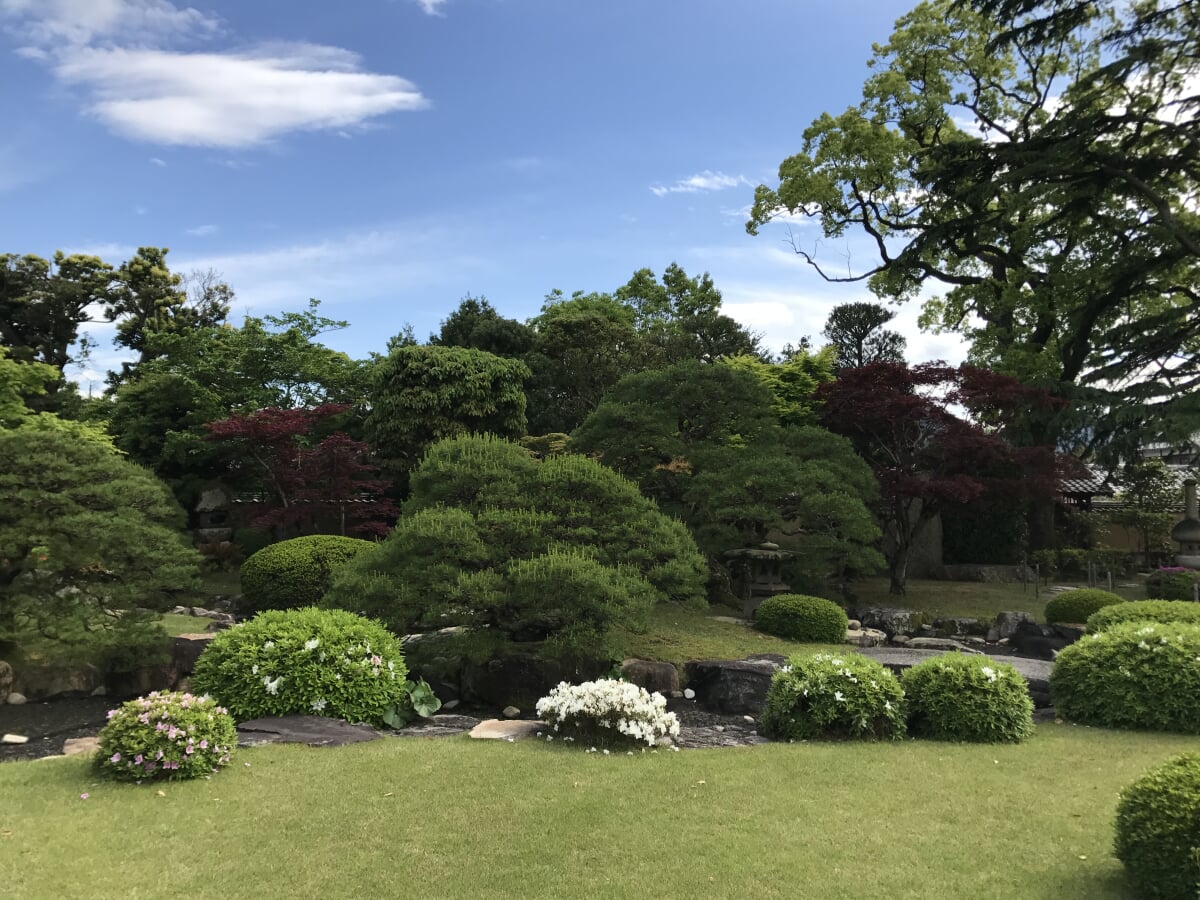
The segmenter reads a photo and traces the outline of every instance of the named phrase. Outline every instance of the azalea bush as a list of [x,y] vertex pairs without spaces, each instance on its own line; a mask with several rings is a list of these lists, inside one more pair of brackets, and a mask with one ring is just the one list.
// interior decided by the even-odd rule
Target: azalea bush
[[901,739],[906,733],[906,707],[903,690],[894,675],[880,664],[859,654],[849,653],[837,654],[819,653],[811,656],[795,656],[772,678],[762,719],[765,732],[770,737],[789,740],[828,739]]
[[1056,595],[1045,606],[1045,618],[1047,623],[1085,623],[1091,615],[1103,607],[1124,602],[1123,598],[1116,594],[1104,590],[1089,588],[1081,588],[1066,591]]
[[1064,718],[1085,724],[1117,728],[1200,733],[1200,624],[1136,622],[1118,624],[1088,636],[1063,649],[1057,657],[1050,680],[1055,709]]
[[612,679],[602,679],[575,685],[563,682],[536,703],[536,713],[550,725],[555,735],[568,739],[593,743],[644,743],[650,746],[669,743],[679,735],[679,723],[675,714],[666,711],[666,700],[661,694],[651,693],[633,683]]
[[249,622],[218,633],[198,659],[192,678],[193,688],[217,698],[239,722],[260,717],[293,714],[314,714],[379,725],[394,723],[398,714],[412,710],[400,642],[379,623],[342,610],[304,609],[264,611]]
[[100,733],[96,764],[103,774],[120,780],[135,781],[165,779],[189,779],[211,774],[229,762],[237,743],[236,726],[228,711],[212,699],[182,692],[154,692],[145,697],[129,701],[108,713],[108,721]]
[[1107,606],[1094,613],[1087,621],[1088,632],[1096,632],[1120,623],[1136,621],[1146,621],[1170,623],[1185,623],[1200,624],[1200,604],[1188,601],[1148,600],[1144,601],[1133,601]]
[[828,599],[796,594],[782,594],[766,598],[755,611],[754,622],[758,629],[772,635],[795,641],[821,643],[844,643],[848,624],[848,617],[842,608]]
[[1200,894],[1200,753],[1179,756],[1150,771],[1122,791],[1117,807],[1115,854],[1124,864],[1138,896],[1163,900],[1195,900]]
[[901,681],[908,704],[908,727],[913,735],[944,740],[989,743],[1019,743],[1033,733],[1033,705],[1024,679],[1012,665],[981,656],[952,653],[928,659],[904,672]]
[[335,535],[309,535],[279,542],[260,549],[243,562],[240,570],[242,593],[239,610],[249,614],[270,609],[290,609],[315,605],[328,590],[333,575],[350,560],[362,553],[375,551],[377,544],[372,541]]

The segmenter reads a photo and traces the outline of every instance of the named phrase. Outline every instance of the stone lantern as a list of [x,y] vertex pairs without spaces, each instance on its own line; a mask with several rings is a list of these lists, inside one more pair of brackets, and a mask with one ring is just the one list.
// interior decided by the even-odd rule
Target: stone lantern
[[1185,518],[1174,526],[1171,532],[1171,539],[1179,544],[1180,548],[1176,556],[1177,565],[1194,569],[1200,569],[1200,516],[1197,504],[1197,481],[1193,478],[1189,478],[1184,481],[1185,511]]
[[782,581],[781,567],[784,561],[793,558],[796,554],[790,551],[782,550],[774,542],[765,542],[755,548],[745,548],[728,551],[723,554],[725,559],[730,560],[737,573],[735,577],[739,595],[743,598],[743,616],[752,619],[757,608],[767,597],[790,592],[790,586]]

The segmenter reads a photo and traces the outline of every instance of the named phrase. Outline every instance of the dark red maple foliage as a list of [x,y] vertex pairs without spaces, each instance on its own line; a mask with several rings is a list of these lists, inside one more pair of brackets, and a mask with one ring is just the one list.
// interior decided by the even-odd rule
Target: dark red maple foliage
[[[876,362],[863,367],[840,370],[837,379],[818,388],[823,425],[851,440],[857,452],[872,466],[881,486],[881,519],[890,538],[887,550],[892,593],[904,594],[910,552],[915,540],[945,504],[973,502],[997,491],[1032,499],[1053,494],[1060,469],[1054,448],[1018,446],[1006,439],[1005,428],[1020,410],[1053,407],[1058,403],[1050,394],[1003,375],[970,366],[952,367],[938,361],[910,367],[904,363]],[[970,421],[954,413],[956,407],[971,415]]]
[[251,463],[271,499],[270,508],[250,520],[255,527],[271,527],[279,538],[291,531],[311,530],[318,520],[326,520],[332,512],[342,535],[350,534],[385,535],[400,510],[385,494],[392,484],[387,480],[372,477],[379,469],[364,461],[370,451],[366,444],[337,431],[312,446],[308,446],[316,427],[350,407],[343,404],[327,404],[310,409],[268,408],[207,424],[209,439],[235,443],[243,458]]

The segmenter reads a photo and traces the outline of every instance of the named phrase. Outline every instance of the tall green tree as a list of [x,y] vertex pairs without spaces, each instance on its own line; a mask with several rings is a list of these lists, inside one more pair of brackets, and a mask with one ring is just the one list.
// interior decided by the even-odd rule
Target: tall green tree
[[[936,0],[921,4],[899,20],[890,41],[876,48],[861,102],[840,114],[822,114],[805,132],[802,150],[782,163],[777,187],[759,186],[747,229],[753,234],[783,210],[815,217],[828,237],[859,236],[871,247],[873,260],[859,271],[839,275],[812,251],[794,246],[821,277],[831,281],[866,281],[877,295],[896,301],[925,296],[924,325],[963,334],[972,342],[970,361],[1048,388],[1070,401],[1056,412],[1026,416],[1027,442],[1106,450],[1112,458],[1143,439],[1195,427],[1200,415],[1200,337],[1194,325],[1200,304],[1200,227],[1195,204],[1200,185],[1200,137],[1195,86],[1200,28],[1195,4],[981,0],[977,3]],[[1043,545],[1049,537],[1040,526],[1033,535]],[[1065,15],[1047,22],[1046,11]]]
[[748,355],[735,356],[723,361],[725,365],[751,373],[770,390],[774,398],[772,405],[781,425],[812,425],[818,422],[816,392],[819,385],[833,380],[835,373],[836,347],[829,345],[814,353],[803,349],[792,348],[786,357],[776,362],[766,362],[759,357]]
[[466,296],[457,307],[442,323],[438,334],[431,335],[429,343],[436,346],[461,347],[478,349],[504,357],[520,357],[531,349],[533,337],[528,326],[516,320],[502,317],[485,297]]
[[826,321],[823,334],[837,350],[837,367],[842,368],[857,368],[876,361],[893,362],[903,362],[906,339],[898,333],[883,327],[895,317],[895,312],[887,309],[879,303],[855,302],[836,305],[831,311]]

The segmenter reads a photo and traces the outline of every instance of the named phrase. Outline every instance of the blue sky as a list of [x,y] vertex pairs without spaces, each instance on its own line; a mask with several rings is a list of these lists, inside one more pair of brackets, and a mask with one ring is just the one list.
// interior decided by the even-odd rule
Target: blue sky
[[[91,251],[118,265],[140,245],[170,246],[173,269],[217,269],[239,294],[235,317],[299,308],[316,296],[324,314],[352,322],[328,344],[363,357],[410,321],[423,338],[468,294],[486,295],[503,314],[523,319],[536,313],[549,290],[613,290],[641,266],[660,272],[673,260],[693,274],[708,270],[724,294],[726,310],[777,346],[819,330],[832,304],[869,298],[864,286],[826,285],[783,244],[783,225],[749,238],[743,227],[755,184],[771,181],[779,162],[800,147],[802,130],[823,111],[838,112],[858,99],[873,41],[884,41],[911,0],[657,0],[611,0],[601,5],[552,0],[196,0],[0,0],[0,94],[7,122],[0,144],[0,252]],[[959,339],[918,334],[911,305],[896,322],[910,340],[910,359],[962,358]],[[83,382],[116,359],[102,347]],[[93,326],[92,334],[106,345],[111,332]],[[805,223],[803,240],[821,237]],[[843,242],[829,253],[855,252]]]

